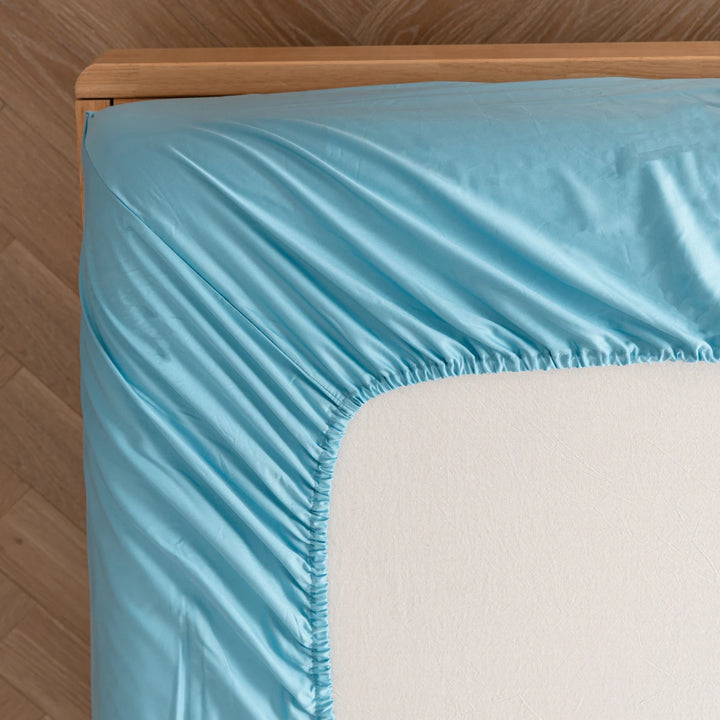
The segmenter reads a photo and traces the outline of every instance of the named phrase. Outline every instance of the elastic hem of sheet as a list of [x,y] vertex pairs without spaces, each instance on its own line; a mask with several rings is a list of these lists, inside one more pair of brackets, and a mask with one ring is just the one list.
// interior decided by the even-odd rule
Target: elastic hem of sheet
[[327,542],[331,484],[339,449],[348,424],[356,412],[369,400],[393,389],[432,380],[459,376],[571,368],[617,366],[670,361],[718,363],[718,349],[703,343],[693,355],[667,347],[657,353],[641,353],[636,349],[606,353],[587,351],[576,352],[540,353],[533,355],[476,356],[470,355],[443,362],[412,365],[395,372],[373,379],[365,385],[352,390],[339,401],[330,415],[320,445],[320,453],[314,477],[314,493],[311,511],[309,553],[308,561],[311,575],[310,608],[312,672],[315,694],[315,720],[334,720],[331,671],[328,614]]

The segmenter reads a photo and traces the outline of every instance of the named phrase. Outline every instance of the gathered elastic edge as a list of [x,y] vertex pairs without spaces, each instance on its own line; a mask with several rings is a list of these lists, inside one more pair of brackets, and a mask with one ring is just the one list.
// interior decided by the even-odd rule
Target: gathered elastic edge
[[319,443],[320,449],[313,480],[314,489],[311,510],[308,562],[311,576],[309,611],[311,630],[312,677],[315,695],[315,720],[334,720],[328,616],[327,537],[332,480],[340,446],[349,422],[357,411],[369,400],[393,389],[435,379],[506,372],[628,365],[669,361],[718,363],[718,351],[706,343],[694,355],[668,348],[652,353],[641,353],[637,348],[606,353],[587,351],[565,351],[554,354],[549,352],[532,355],[470,355],[442,362],[415,364],[373,379],[365,385],[352,389],[334,405],[328,417],[326,428]]

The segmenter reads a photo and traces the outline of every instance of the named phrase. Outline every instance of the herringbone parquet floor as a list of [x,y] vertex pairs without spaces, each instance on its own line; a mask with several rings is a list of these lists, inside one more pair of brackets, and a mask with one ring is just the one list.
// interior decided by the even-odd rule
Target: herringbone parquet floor
[[78,344],[79,304],[75,282],[81,234],[77,189],[72,85],[77,74],[92,58],[111,47],[247,45],[519,42],[720,39],[720,3],[716,0],[365,0],[254,0],[0,0],[0,717],[4,720],[82,720],[90,717],[89,633],[84,524]]

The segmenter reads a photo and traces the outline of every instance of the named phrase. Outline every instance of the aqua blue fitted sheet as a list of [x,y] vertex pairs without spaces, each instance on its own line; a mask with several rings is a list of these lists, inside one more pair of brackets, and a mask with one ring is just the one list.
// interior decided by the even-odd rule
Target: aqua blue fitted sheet
[[92,622],[94,720],[328,720],[333,717],[327,617],[326,533],[333,466],[346,424],[363,402],[397,386],[455,375],[675,360],[717,361],[720,336],[720,81],[602,78],[501,84],[430,83],[256,96],[157,101],[113,107],[87,116],[84,143],[85,229],[80,268],[82,381]]

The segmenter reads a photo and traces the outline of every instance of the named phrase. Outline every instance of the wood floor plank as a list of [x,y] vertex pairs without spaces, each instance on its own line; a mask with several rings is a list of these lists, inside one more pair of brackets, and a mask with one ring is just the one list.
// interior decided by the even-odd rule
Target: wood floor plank
[[[21,366],[15,358],[0,347],[0,388],[13,377],[19,370]],[[2,322],[0,319],[0,327],[2,327]]]
[[7,720],[42,720],[43,716],[43,711],[31,702],[23,695],[5,680],[0,677],[0,718]]
[[342,13],[333,12],[332,3],[315,2],[309,3],[302,0],[241,0],[237,2],[230,0],[217,0],[210,5],[185,0],[181,0],[180,4],[214,35],[220,43],[227,46],[271,45],[345,45],[354,43],[353,29],[368,9],[365,0],[344,0]]
[[38,494],[31,490],[22,497],[0,520],[0,569],[31,598],[83,639],[89,640],[89,617],[88,580],[85,539],[84,534]]
[[72,161],[72,140],[67,131],[68,116],[72,98],[65,95],[56,103],[49,103],[39,92],[26,85],[26,79],[21,67],[0,50],[0,76],[2,80],[1,90],[7,99],[7,108],[22,108],[21,116],[36,135],[55,149],[68,161]]
[[718,21],[719,5],[711,0],[692,0],[688,2],[673,0],[636,0],[632,4],[621,0],[584,1],[574,0],[535,0],[531,2],[492,0],[477,2],[462,0],[450,4],[423,0],[380,0],[373,4],[355,30],[356,41],[360,44],[402,44],[564,42],[598,42],[680,40],[715,40],[720,38]]
[[80,304],[78,295],[74,293],[18,242],[14,240],[0,255],[0,344],[79,414],[81,412],[79,389],[80,368],[79,353]]
[[109,47],[213,46],[219,42],[214,34],[195,19],[195,13],[179,5],[173,0],[154,0],[142,3],[135,0],[119,3],[108,0],[75,0],[71,3],[59,3],[54,0],[37,0],[30,4],[22,0],[2,0],[9,7],[46,27],[47,21],[43,19],[50,13],[54,19],[52,27],[61,43],[78,54],[89,53],[93,57]]
[[29,488],[15,473],[0,460],[0,519],[25,493]]
[[51,714],[55,720],[89,720],[91,715],[90,708],[90,667],[88,646],[76,638],[38,606],[34,606],[21,621],[0,643],[0,675],[44,711]]
[[[77,73],[77,67],[83,63],[84,57],[63,43],[57,32],[57,24],[41,16],[42,9],[26,2],[17,3],[10,0],[4,0],[0,4],[0,53],[12,59],[17,67],[22,69],[23,75],[27,78],[28,90],[36,83],[40,83],[39,88],[41,94],[46,94],[49,102],[61,100],[65,91],[71,86]],[[0,88],[4,88],[5,78],[0,81]],[[9,102],[7,95],[3,92],[2,97]]]
[[52,272],[62,279],[68,287],[77,292],[77,272],[81,242],[80,209],[78,198],[77,170],[75,157],[70,161],[35,132],[13,108],[5,107],[0,114],[0,136],[2,140],[2,157],[0,177],[0,217],[10,233],[25,246]]
[[[2,225],[0,225],[0,252],[3,250],[9,245],[13,238],[9,230]],[[0,109],[1,112],[1,106]]]
[[[4,638],[23,618],[31,608],[33,603],[28,595],[24,592],[3,573],[0,572],[0,639]],[[0,717],[6,717],[1,712]]]
[[42,135],[57,149],[65,153],[68,160],[72,158],[72,149],[68,142],[72,123],[71,101],[74,79],[85,63],[85,58],[76,54],[61,42],[57,35],[55,25],[48,26],[35,15],[34,3],[23,3],[23,9],[13,7],[11,3],[1,2],[0,10],[0,94],[6,103],[17,110],[22,109],[23,116],[36,132]]
[[0,458],[20,479],[34,488],[78,527],[84,528],[84,486],[82,460],[82,418],[23,367],[0,390]]

